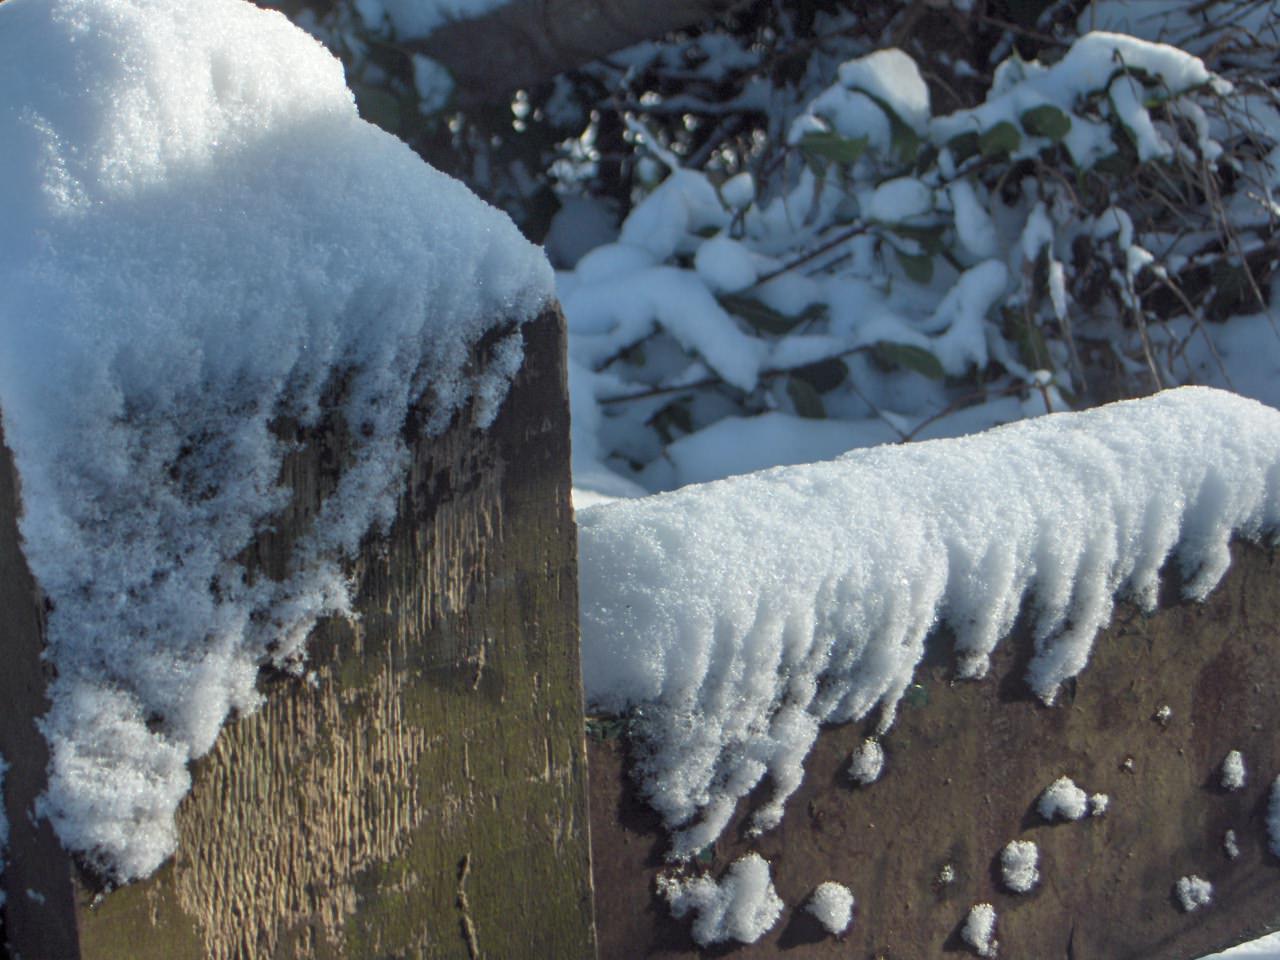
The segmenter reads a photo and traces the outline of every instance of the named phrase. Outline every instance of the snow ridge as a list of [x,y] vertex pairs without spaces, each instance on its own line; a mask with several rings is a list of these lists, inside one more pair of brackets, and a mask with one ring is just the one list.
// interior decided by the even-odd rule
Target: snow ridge
[[775,791],[754,822],[761,831],[777,824],[821,723],[855,720],[880,707],[879,729],[888,729],[932,630],[944,620],[954,632],[961,676],[979,677],[1026,600],[1036,612],[1029,684],[1046,702],[1087,664],[1095,634],[1108,622],[1117,593],[1153,607],[1162,565],[1173,556],[1185,577],[1184,595],[1199,601],[1217,584],[1229,566],[1231,537],[1274,538],[1280,523],[1280,413],[1253,401],[1206,388],[1183,388],[1138,401],[1022,422],[970,437],[856,451],[830,462],[770,470],[635,500],[601,504],[579,512],[584,673],[588,698],[599,709],[635,712],[638,767],[647,797],[674,830],[672,856],[687,857],[718,837],[741,799],[768,774]]

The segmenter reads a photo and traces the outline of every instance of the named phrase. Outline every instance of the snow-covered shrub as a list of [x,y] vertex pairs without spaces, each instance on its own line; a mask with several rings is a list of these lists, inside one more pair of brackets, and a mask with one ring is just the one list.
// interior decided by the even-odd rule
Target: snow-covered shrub
[[[1280,183],[1280,119],[1266,91],[1237,88],[1180,49],[1114,33],[1081,36],[1056,63],[1006,59],[979,106],[937,115],[918,65],[899,49],[879,50],[840,65],[837,82],[817,95],[791,124],[774,174],[753,181],[746,172],[726,180],[692,169],[633,120],[635,136],[667,173],[623,220],[617,240],[588,253],[557,283],[571,328],[571,361],[600,408],[591,417],[598,454],[649,489],[661,489],[772,464],[822,459],[849,447],[958,432],[1091,401],[1114,390],[1141,390],[1211,375],[1229,383],[1205,326],[1263,306],[1274,251],[1274,187]],[[1212,371],[1188,360],[1193,355],[1216,364]]]

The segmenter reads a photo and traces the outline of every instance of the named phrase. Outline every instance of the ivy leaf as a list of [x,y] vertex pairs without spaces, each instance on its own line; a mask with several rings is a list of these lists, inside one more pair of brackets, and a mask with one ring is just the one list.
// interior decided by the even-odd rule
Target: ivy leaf
[[927,254],[912,254],[906,253],[899,249],[895,248],[895,254],[907,277],[914,282],[923,285],[929,283],[933,274],[933,258]]
[[979,148],[983,156],[989,157],[1012,152],[1021,144],[1021,135],[1016,127],[1008,121],[1001,121],[980,134],[978,141]]
[[795,408],[796,412],[800,417],[812,419],[824,419],[826,415],[825,406],[817,390],[807,381],[796,376],[788,377],[787,392]]
[[880,341],[875,344],[874,353],[877,360],[885,366],[902,368],[912,370],[934,380],[941,380],[945,378],[945,372],[940,362],[934,354],[920,347],[888,341]]
[[963,162],[979,152],[979,138],[977,132],[965,132],[950,139],[947,144],[947,148],[951,151],[954,161],[958,164]]
[[718,298],[721,305],[729,312],[743,320],[760,332],[779,336],[788,333],[807,317],[790,317],[750,297],[731,295],[725,295]]
[[1069,115],[1055,106],[1046,104],[1029,109],[1021,114],[1020,121],[1024,130],[1033,135],[1045,137],[1055,142],[1061,141],[1071,129],[1072,123]]
[[935,255],[941,253],[945,248],[944,238],[946,229],[944,225],[921,225],[895,224],[887,228],[894,234],[908,240],[913,241],[926,255]]
[[826,393],[843,383],[850,371],[844,361],[837,357],[833,357],[802,366],[791,370],[792,377],[805,381],[819,394]]
[[853,139],[844,137],[832,132],[807,133],[800,141],[799,146],[801,150],[811,155],[824,158],[838,164],[849,165],[856,163],[866,150],[869,142],[866,136]]

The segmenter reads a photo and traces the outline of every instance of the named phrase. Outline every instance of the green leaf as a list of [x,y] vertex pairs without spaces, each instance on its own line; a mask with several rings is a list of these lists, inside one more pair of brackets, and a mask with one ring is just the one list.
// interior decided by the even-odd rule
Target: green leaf
[[797,413],[801,417],[812,419],[824,419],[826,415],[825,406],[817,390],[806,380],[794,376],[787,379],[787,391]]
[[895,254],[907,277],[914,282],[923,285],[929,283],[933,274],[933,258],[927,254],[911,254],[895,248]]
[[977,154],[979,150],[979,138],[977,132],[965,132],[950,139],[947,144],[947,148],[951,151],[954,161],[958,164]]
[[1045,137],[1055,142],[1061,141],[1071,129],[1072,123],[1069,115],[1057,107],[1046,104],[1026,110],[1020,117],[1022,128],[1032,135]]
[[945,248],[944,240],[946,229],[945,225],[916,225],[894,224],[886,228],[896,235],[914,242],[925,255],[935,255],[941,253]]
[[1008,121],[1001,121],[980,134],[978,141],[979,149],[983,155],[989,157],[1012,152],[1021,144],[1021,135],[1016,127]]
[[935,380],[945,379],[945,372],[940,362],[934,354],[920,347],[887,341],[881,341],[875,344],[874,351],[876,359],[885,366],[909,369]]
[[799,143],[800,149],[808,154],[826,159],[839,164],[852,165],[863,155],[868,145],[868,138],[864,136],[854,139],[843,137],[835,133],[820,132],[806,134]]
[[376,86],[361,84],[353,84],[352,88],[361,118],[392,133],[399,131],[402,123],[400,102],[395,96]]
[[803,380],[811,386],[820,394],[828,392],[841,384],[847,378],[849,371],[844,361],[837,357],[831,357],[790,370],[792,377]]
[[743,320],[760,332],[776,335],[782,335],[794,329],[805,317],[790,317],[750,297],[734,295],[723,295],[718,299],[722,306],[729,312]]

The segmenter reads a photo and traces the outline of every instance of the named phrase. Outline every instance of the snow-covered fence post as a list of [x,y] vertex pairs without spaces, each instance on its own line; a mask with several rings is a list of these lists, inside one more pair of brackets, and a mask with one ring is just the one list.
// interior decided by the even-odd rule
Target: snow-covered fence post
[[6,899],[1,940],[15,960],[594,956],[563,329],[549,263],[507,218],[359,116],[339,62],[282,16],[237,0],[10,0],[0,5],[0,627],[0,892]]
[[[264,706],[227,727],[211,753],[194,766],[192,791],[178,810],[178,854],[151,878],[105,892],[74,867],[43,820],[33,826],[22,812],[41,788],[48,752],[30,719],[39,713],[39,601],[17,546],[11,468],[0,472],[0,569],[4,574],[6,724],[0,725],[0,749],[11,764],[5,787],[13,833],[6,880],[9,939],[16,956],[51,958],[223,958],[292,956],[591,957],[593,942],[580,692],[577,661],[575,548],[570,508],[562,320],[552,308],[526,326],[526,360],[497,419],[480,431],[468,410],[441,437],[412,446],[412,464],[390,534],[367,540],[354,567],[358,621],[326,620],[311,639],[310,683],[286,677],[268,682]],[[283,568],[298,532],[306,527],[345,452],[340,429],[305,432],[284,473],[295,495],[276,532],[258,538],[248,565],[269,574]]]

